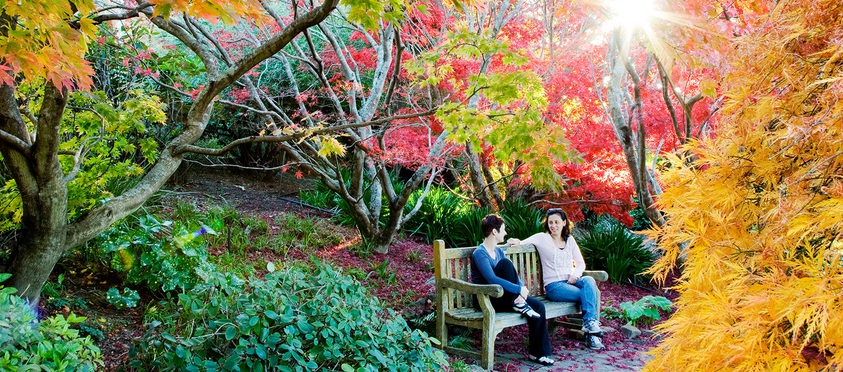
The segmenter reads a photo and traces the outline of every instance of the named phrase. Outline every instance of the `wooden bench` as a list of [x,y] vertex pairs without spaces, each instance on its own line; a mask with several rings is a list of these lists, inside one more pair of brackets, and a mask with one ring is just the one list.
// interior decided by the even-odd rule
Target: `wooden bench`
[[[476,247],[446,248],[443,240],[435,240],[434,245],[434,266],[436,293],[436,332],[442,349],[449,353],[467,356],[481,361],[481,367],[490,370],[494,363],[494,344],[496,336],[505,328],[526,323],[526,318],[517,313],[511,312],[496,313],[490,302],[490,297],[501,297],[504,293],[501,285],[478,285],[470,282],[470,258]],[[546,319],[581,313],[579,304],[571,302],[555,302],[545,299],[540,257],[532,243],[518,246],[502,247],[507,258],[511,261],[518,272],[524,285],[530,289],[531,295],[539,299],[546,305]],[[481,352],[459,348],[449,345],[448,325],[455,325],[482,330]],[[604,271],[586,271],[584,275],[592,277],[599,281],[606,281],[609,275]],[[475,295],[482,311],[476,310],[473,303]]]

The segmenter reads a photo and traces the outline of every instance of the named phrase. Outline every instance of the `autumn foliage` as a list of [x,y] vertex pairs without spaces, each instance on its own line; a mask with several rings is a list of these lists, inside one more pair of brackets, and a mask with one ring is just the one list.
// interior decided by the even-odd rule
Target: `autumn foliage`
[[843,223],[840,212],[843,208],[843,85],[843,6],[838,0],[737,3],[744,35],[735,39],[731,49],[723,55],[726,72],[721,88],[725,98],[718,136],[687,145],[690,158],[670,157],[672,168],[662,175],[668,186],[658,202],[669,223],[653,234],[667,251],[653,270],[664,276],[680,255],[684,255],[684,268],[677,288],[681,293],[675,314],[660,327],[667,337],[654,353],[647,370],[743,370],[748,371],[843,370]]

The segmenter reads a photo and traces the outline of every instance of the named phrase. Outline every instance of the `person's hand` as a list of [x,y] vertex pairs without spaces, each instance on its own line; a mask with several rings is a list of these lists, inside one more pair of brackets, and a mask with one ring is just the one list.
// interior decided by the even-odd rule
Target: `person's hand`
[[512,246],[519,245],[520,245],[521,241],[519,239],[515,238],[510,238],[507,240],[507,244]]
[[526,301],[526,299],[529,295],[529,290],[526,286],[522,286],[520,294],[521,298],[522,296]]
[[580,277],[572,274],[573,275],[570,275],[567,281],[567,283],[574,285]]

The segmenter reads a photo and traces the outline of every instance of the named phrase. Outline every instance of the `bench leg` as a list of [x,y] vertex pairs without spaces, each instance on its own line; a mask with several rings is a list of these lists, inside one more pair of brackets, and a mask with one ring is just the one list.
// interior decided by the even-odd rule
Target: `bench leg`
[[437,337],[441,343],[440,348],[444,349],[449,346],[448,339],[448,328],[445,322],[445,314],[437,314],[436,321],[436,331]]
[[494,358],[495,340],[497,333],[490,327],[484,327],[483,332],[481,346],[481,367],[487,370],[492,370],[494,363]]

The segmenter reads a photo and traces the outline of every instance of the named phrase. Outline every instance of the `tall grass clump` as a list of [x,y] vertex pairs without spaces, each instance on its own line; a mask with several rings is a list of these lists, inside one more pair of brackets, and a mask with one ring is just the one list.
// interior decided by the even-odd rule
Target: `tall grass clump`
[[[404,230],[416,235],[424,237],[429,244],[434,240],[441,239],[454,233],[452,222],[461,214],[470,208],[470,204],[458,195],[442,187],[433,186],[426,195],[420,207],[412,217],[404,226]],[[424,190],[416,190],[411,196],[405,208],[405,213],[409,213],[418,202]]]
[[520,198],[510,198],[505,201],[501,209],[500,215],[504,219],[507,232],[509,236],[523,239],[536,233],[545,232],[541,222],[545,215],[545,212],[530,205],[524,200]]
[[591,230],[587,231],[574,230],[578,244],[586,262],[586,266],[591,269],[607,271],[612,282],[619,283],[631,281],[637,283],[645,282],[649,279],[642,273],[647,269],[652,266],[655,256],[652,252],[643,247],[644,238],[631,232],[615,219],[604,215],[593,225]]

